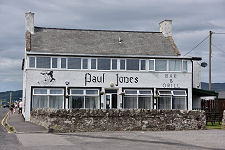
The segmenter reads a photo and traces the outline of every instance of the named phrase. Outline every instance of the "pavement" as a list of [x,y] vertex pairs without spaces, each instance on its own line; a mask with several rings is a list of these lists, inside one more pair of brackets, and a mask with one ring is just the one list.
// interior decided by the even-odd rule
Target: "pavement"
[[17,110],[14,114],[10,113],[7,119],[7,122],[9,126],[13,126],[15,129],[17,134],[18,133],[47,133],[48,131],[47,129],[42,126],[37,125],[27,121],[25,121],[22,115],[23,114],[18,114],[18,112]]

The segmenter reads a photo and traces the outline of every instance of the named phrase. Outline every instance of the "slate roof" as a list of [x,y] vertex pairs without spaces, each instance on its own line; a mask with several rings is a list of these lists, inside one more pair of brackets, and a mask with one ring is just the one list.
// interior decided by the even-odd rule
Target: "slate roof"
[[34,34],[31,34],[31,48],[30,52],[53,53],[61,53],[84,54],[94,54],[109,55],[113,54],[126,55],[142,55],[165,56],[176,56],[180,55],[180,54],[174,42],[173,41],[172,37],[164,37],[161,32],[150,32],[128,31],[122,31],[100,30],[94,30],[72,29],[49,28],[39,27],[35,27],[35,31]]

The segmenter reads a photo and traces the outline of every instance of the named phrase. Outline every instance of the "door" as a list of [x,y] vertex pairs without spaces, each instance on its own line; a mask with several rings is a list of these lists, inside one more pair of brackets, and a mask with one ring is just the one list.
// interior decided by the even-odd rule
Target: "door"
[[113,94],[109,93],[111,94],[106,94],[106,99],[105,97],[106,103],[106,109],[110,109],[115,108],[116,110],[117,106],[117,94]]

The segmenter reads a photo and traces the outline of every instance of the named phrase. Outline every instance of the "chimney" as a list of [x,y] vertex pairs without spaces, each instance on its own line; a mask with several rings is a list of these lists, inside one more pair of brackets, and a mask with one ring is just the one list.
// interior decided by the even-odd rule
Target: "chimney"
[[27,31],[31,33],[32,34],[34,34],[34,13],[33,13],[29,11],[30,12],[25,13],[25,32],[27,32]]
[[162,32],[165,37],[172,36],[172,20],[165,20],[159,23],[160,28],[160,32]]

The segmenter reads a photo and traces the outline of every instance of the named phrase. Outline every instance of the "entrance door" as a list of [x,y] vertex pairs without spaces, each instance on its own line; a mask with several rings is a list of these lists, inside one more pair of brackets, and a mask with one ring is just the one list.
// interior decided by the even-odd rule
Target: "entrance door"
[[107,93],[105,98],[106,102],[106,109],[107,109],[117,108],[117,94]]

